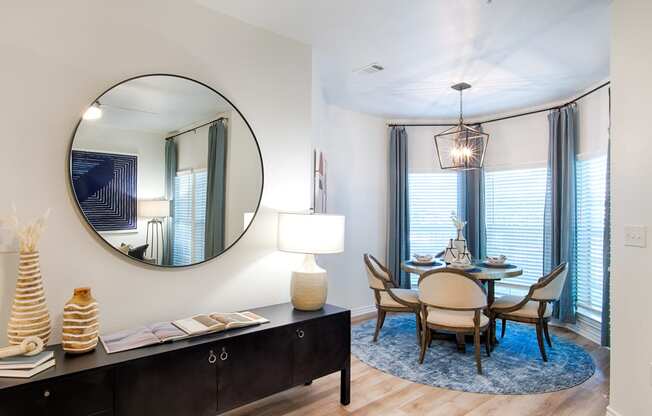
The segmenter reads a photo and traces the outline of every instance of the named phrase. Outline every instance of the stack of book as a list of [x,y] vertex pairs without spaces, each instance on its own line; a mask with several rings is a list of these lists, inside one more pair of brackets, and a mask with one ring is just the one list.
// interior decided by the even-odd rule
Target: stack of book
[[23,378],[29,378],[55,365],[55,359],[52,351],[44,351],[36,355],[30,356],[18,356],[0,359],[0,377]]

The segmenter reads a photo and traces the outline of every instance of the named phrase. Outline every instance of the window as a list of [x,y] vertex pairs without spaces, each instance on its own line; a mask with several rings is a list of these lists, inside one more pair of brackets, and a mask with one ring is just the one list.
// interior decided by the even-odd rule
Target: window
[[[410,232],[409,240],[410,244],[410,257],[414,254],[436,254],[445,249],[450,239],[454,237],[454,229],[450,220],[451,212],[457,210],[457,173],[452,172],[444,173],[411,173],[408,177],[409,210]],[[412,275],[412,285],[416,288],[418,276]]]
[[523,275],[497,284],[497,293],[506,294],[524,294],[524,289],[534,283],[543,275],[543,236],[547,170],[544,166],[535,168],[489,171],[485,172],[485,215],[487,238],[487,255],[506,255],[509,261],[523,268]]
[[203,171],[192,171],[178,172],[175,178],[174,211],[174,233],[172,261],[174,265],[186,265],[204,260],[204,245],[207,185],[207,172]]
[[577,191],[577,242],[576,261],[578,308],[578,312],[597,320],[601,320],[603,280],[603,240],[606,190],[606,172],[607,168],[606,157],[601,157],[577,161],[576,170],[577,179],[576,183]]

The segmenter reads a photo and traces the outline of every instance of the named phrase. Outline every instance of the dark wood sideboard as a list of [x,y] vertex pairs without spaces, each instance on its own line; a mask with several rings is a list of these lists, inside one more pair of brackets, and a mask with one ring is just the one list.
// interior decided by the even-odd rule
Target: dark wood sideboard
[[328,305],[319,311],[305,312],[294,310],[290,303],[252,309],[272,322],[265,324],[108,355],[100,344],[94,352],[77,356],[66,355],[59,345],[48,347],[55,352],[56,366],[29,379],[0,378],[0,416],[58,415],[75,416],[165,416],[212,416],[298,385],[308,384],[314,379],[339,371],[341,375],[341,403],[347,405],[350,400],[350,310]]

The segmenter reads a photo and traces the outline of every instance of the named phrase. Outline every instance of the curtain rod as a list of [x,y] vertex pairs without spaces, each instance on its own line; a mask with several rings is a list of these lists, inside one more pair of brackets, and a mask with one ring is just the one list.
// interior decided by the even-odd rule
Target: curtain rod
[[171,136],[165,138],[165,140],[170,140],[181,135],[194,131],[195,131],[200,128],[219,121],[224,120],[228,120],[228,118],[226,117],[220,117],[218,118],[210,121],[195,127],[175,134]]
[[[484,124],[494,122],[530,115],[548,111],[557,110],[567,105],[572,104],[585,97],[611,84],[610,81],[608,81],[571,100],[560,105],[533,111],[511,115],[477,122],[470,123],[468,124],[475,125]],[[393,123],[386,126],[391,127],[445,127],[456,126],[458,123],[437,123],[433,124],[423,123],[415,123],[397,124]]]

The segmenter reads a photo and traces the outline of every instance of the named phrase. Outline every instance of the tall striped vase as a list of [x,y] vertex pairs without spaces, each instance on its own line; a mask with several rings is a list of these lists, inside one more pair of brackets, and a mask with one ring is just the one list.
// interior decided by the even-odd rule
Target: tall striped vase
[[73,297],[68,301],[64,307],[63,317],[62,344],[63,349],[68,353],[75,353],[79,354],[91,351],[95,349],[98,343],[99,327],[99,311],[97,302],[91,295],[91,289],[87,287],[83,287],[74,289]]
[[51,323],[44,292],[40,268],[39,253],[35,252],[21,252],[19,261],[17,282],[7,331],[9,343],[13,345],[18,345],[28,336],[39,336],[47,345],[51,334]]

